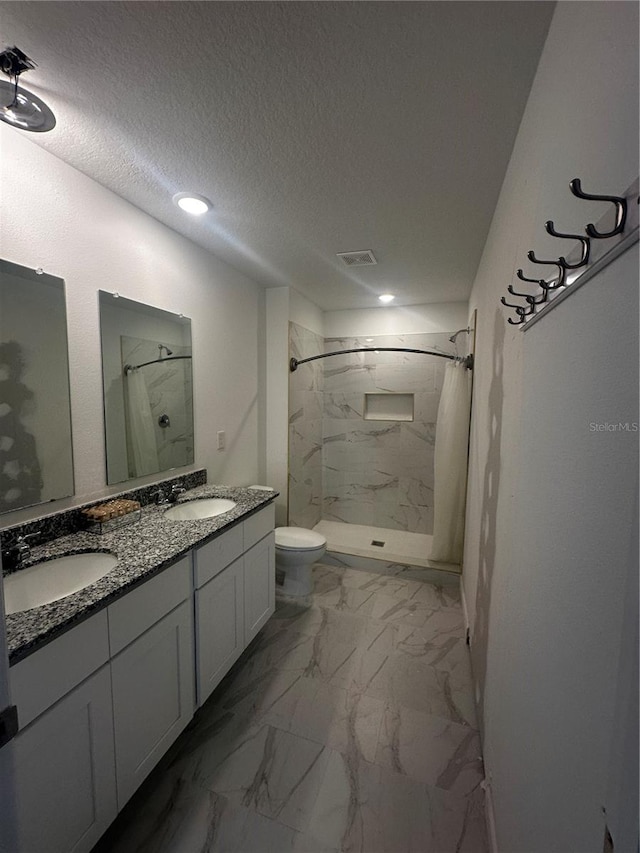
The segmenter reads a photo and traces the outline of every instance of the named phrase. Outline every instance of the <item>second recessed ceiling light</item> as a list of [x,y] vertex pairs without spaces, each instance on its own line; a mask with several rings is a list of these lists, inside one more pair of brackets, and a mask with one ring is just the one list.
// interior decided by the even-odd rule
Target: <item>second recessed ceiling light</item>
[[200,216],[207,212],[212,206],[211,202],[203,196],[197,194],[184,192],[173,195],[173,202],[179,207],[186,212],[196,216]]

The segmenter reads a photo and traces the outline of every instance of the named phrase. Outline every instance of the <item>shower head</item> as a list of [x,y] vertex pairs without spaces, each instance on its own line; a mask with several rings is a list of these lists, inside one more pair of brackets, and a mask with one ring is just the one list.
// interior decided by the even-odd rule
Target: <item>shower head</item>
[[465,332],[470,335],[471,331],[473,331],[470,327],[466,327],[455,332],[449,339],[450,342],[455,343],[456,341],[457,336],[464,332]]
[[173,351],[165,345],[161,344],[158,345],[160,358],[162,358],[162,352],[163,348],[166,352],[167,357],[172,355]]

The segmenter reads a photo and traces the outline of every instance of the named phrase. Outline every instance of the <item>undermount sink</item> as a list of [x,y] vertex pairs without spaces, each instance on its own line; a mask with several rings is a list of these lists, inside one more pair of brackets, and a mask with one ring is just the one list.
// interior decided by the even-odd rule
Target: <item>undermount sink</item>
[[34,608],[66,597],[92,584],[110,572],[118,563],[117,557],[107,552],[86,552],[50,559],[4,577],[5,613],[10,614]]
[[237,504],[233,501],[228,499],[216,498],[205,498],[185,502],[177,505],[165,511],[164,518],[173,521],[198,520],[211,518],[220,515],[233,509]]

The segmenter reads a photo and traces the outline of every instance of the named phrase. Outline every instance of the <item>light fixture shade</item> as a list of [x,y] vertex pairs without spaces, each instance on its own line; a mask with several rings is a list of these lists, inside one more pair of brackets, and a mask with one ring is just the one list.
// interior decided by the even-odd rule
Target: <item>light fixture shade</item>
[[193,193],[181,192],[174,195],[172,200],[180,208],[191,215],[200,216],[207,212],[212,206],[210,201],[203,196]]
[[32,132],[46,132],[52,130],[56,124],[56,120],[52,111],[41,99],[24,89],[15,87],[15,85],[4,81],[0,81],[0,120],[5,122],[19,129]]

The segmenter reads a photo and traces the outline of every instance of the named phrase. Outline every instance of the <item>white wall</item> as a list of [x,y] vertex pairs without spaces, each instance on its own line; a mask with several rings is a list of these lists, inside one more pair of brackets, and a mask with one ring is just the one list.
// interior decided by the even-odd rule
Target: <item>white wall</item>
[[313,303],[299,293],[295,289],[290,289],[289,308],[289,320],[320,335],[324,335],[324,321],[325,313]]
[[467,326],[468,306],[467,302],[452,302],[405,306],[388,306],[370,309],[330,311],[324,313],[324,337],[351,337],[367,335],[391,335],[451,332]]
[[276,524],[280,526],[287,524],[288,468],[288,442],[289,332],[290,287],[270,288],[265,292],[266,344],[266,373],[267,377],[266,396],[266,445],[265,484],[277,490],[280,494],[275,503],[276,513]]
[[[634,492],[637,487],[637,443],[628,435],[607,446],[588,431],[588,424],[599,419],[637,421],[638,344],[637,255],[626,256],[583,287],[525,334],[509,325],[499,301],[520,266],[533,272],[525,257],[530,248],[543,258],[568,252],[572,244],[545,236],[544,221],[552,218],[558,230],[580,231],[604,212],[603,204],[580,202],[567,190],[570,179],[580,177],[587,192],[623,192],[638,175],[638,6],[634,3],[558,3],[506,176],[469,304],[478,309],[474,403],[463,583],[472,629],[472,659],[483,725],[484,754],[494,802],[499,850],[505,853],[602,851],[604,832],[603,805],[616,814],[634,809],[637,834],[637,792],[627,787],[627,802],[607,792],[607,778],[619,776],[609,759],[621,650],[635,639],[622,635],[628,556],[633,533]],[[615,850],[636,850],[637,843],[618,832]]]
[[[126,297],[192,318],[196,460],[196,467],[206,466],[210,482],[247,485],[258,477],[258,330],[260,293],[257,284],[32,143],[25,135],[2,124],[0,131],[2,181],[0,254],[8,260],[30,267],[37,267],[65,279],[69,338],[73,441],[76,495],[73,501],[55,503],[56,510],[117,491],[106,488],[104,455],[98,290],[117,291]],[[2,516],[1,526],[39,515],[37,509]],[[226,451],[216,451],[216,430],[226,430]]]

